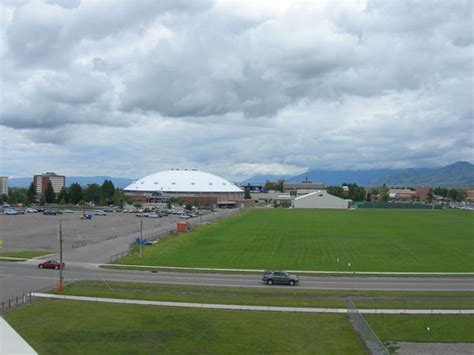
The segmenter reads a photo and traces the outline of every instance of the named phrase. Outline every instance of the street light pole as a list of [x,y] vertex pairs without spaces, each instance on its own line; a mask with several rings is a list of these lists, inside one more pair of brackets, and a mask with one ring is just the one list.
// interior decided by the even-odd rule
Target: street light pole
[[59,278],[59,282],[58,289],[61,290],[63,289],[63,252],[62,233],[62,222],[60,219],[59,224],[59,241],[60,253]]

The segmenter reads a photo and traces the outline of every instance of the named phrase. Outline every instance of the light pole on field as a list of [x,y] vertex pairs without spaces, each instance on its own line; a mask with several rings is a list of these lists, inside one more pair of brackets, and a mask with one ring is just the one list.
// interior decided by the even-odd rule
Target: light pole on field
[[143,221],[140,217],[140,235],[139,252],[139,256],[141,259],[142,255],[142,242],[143,244],[142,237],[143,225]]

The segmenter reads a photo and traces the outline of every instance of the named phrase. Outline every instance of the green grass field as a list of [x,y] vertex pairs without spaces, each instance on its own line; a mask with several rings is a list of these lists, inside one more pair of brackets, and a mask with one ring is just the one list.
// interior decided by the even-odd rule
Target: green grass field
[[458,342],[467,343],[474,343],[474,316],[386,316],[364,315],[365,318],[379,338],[383,341],[392,341],[442,343],[454,343]]
[[222,268],[267,269],[275,268],[301,270],[356,271],[434,271],[453,272],[474,271],[474,215],[466,211],[450,210],[420,211],[408,210],[302,210],[280,209],[254,209],[215,223],[197,228],[193,232],[179,235],[162,241],[154,246],[145,247],[143,258],[133,255],[117,263],[130,264]]
[[155,284],[118,282],[88,281],[77,281],[66,286],[61,294],[70,295],[113,298],[200,303],[211,303],[224,304],[302,307],[347,308],[347,297],[352,297],[360,309],[366,308],[425,309],[474,309],[474,292],[418,292],[414,291],[406,292],[398,291],[310,290],[295,288],[256,288],[200,286]]
[[5,319],[41,354],[141,354],[145,353],[208,354],[292,353],[297,354],[364,354],[363,348],[345,315],[291,314],[189,309],[164,308],[144,306],[104,304],[81,302],[52,301],[37,301],[6,314]]

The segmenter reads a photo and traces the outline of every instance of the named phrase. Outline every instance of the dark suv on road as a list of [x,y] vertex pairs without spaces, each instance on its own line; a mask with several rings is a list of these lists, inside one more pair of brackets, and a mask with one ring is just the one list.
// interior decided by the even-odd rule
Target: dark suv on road
[[292,275],[288,274],[288,272],[280,270],[266,270],[263,275],[261,280],[269,285],[276,284],[287,284],[292,286],[296,285],[299,281],[298,277],[296,275]]

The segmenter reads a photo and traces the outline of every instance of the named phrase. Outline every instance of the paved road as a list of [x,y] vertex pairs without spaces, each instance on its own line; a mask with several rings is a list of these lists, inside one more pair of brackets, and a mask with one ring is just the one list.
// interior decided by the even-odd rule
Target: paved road
[[[71,262],[64,271],[65,281],[88,280],[99,280],[154,283],[217,286],[248,287],[270,287],[261,283],[258,275],[186,273],[176,272],[161,272],[153,273],[149,271],[114,270],[99,268],[97,264]],[[405,291],[474,291],[474,279],[470,278],[408,278],[374,277],[367,278],[361,277],[323,277],[301,276],[299,288],[305,289],[338,290],[379,290],[392,291],[396,290]],[[35,260],[21,263],[0,262],[0,301],[20,294],[24,290],[35,290],[47,287],[53,287],[58,277],[58,271],[38,269]],[[2,282],[9,285],[8,289],[2,286]],[[276,288],[285,286],[271,286]]]

